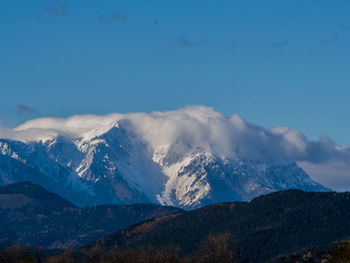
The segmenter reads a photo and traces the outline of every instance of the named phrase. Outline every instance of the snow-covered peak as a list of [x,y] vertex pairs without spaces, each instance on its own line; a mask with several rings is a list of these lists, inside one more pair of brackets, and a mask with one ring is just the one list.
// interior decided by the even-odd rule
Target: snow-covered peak
[[315,182],[296,164],[296,160],[303,160],[315,146],[307,141],[302,134],[284,127],[270,129],[250,124],[237,115],[227,117],[207,107],[190,107],[176,111],[147,113],[119,114],[112,114],[104,116],[86,115],[79,115],[66,118],[43,118],[29,121],[13,130],[11,136],[2,136],[10,139],[0,139],[0,182],[21,180],[21,178],[39,182],[53,191],[63,193],[73,202],[85,205],[107,203],[157,202],[164,204],[192,208],[216,202],[247,200],[264,193],[292,188],[320,191],[327,189]]

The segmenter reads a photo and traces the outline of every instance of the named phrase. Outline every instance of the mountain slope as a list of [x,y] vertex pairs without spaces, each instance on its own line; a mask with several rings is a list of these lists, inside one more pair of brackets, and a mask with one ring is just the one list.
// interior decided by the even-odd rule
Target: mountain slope
[[132,224],[154,217],[180,211],[179,209],[172,207],[167,207],[151,204],[139,204],[119,206],[117,205],[107,205],[85,208],[78,208],[55,194],[49,192],[37,185],[28,182],[24,182],[0,187],[0,245],[12,243],[29,244],[33,246],[39,245],[48,248],[67,248],[78,247],[89,243],[101,237],[126,227]]
[[270,194],[257,198],[248,203],[223,203],[202,208],[188,212],[168,215],[135,225],[103,238],[88,248],[90,249],[95,246],[107,249],[114,248],[118,249],[135,248],[149,245],[158,248],[174,245],[180,246],[183,255],[191,255],[197,251],[203,240],[209,234],[229,232],[235,237],[238,254],[242,262],[264,262],[280,255],[306,251],[314,248],[331,246],[333,242],[350,238],[350,193],[309,193],[296,190],[289,190]]

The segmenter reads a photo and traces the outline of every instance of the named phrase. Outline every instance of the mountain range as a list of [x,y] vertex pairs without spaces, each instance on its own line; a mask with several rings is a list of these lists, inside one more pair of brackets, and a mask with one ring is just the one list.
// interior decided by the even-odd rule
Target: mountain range
[[[154,203],[188,209],[192,209],[219,202],[248,201],[257,196],[279,190],[298,189],[309,191],[328,191],[329,189],[312,180],[307,173],[294,162],[273,159],[267,155],[254,158],[237,155],[235,156],[216,151],[214,146],[210,142],[204,141],[199,142],[189,135],[181,133],[170,142],[153,145],[126,121],[113,121],[98,127],[94,126],[74,135],[68,133],[52,134],[29,140],[0,139],[0,185],[17,182],[28,181],[38,184],[79,206],[89,206],[110,204]],[[25,129],[27,124],[19,129]],[[33,132],[38,132],[32,127]]]

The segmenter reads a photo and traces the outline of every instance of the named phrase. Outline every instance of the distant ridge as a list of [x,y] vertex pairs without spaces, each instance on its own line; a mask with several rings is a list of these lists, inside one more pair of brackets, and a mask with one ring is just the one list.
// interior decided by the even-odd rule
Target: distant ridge
[[20,194],[25,196],[31,199],[39,202],[48,206],[56,208],[56,209],[61,208],[66,208],[70,207],[75,208],[73,204],[54,193],[48,191],[42,187],[38,185],[31,182],[26,181],[24,182],[14,183],[0,187],[0,199],[6,195],[11,195]]
[[103,236],[114,232],[135,223],[158,216],[181,211],[180,209],[172,207],[165,207],[153,204],[113,205],[106,205],[94,207],[80,208],[73,205],[59,196],[47,191],[40,186],[29,182],[21,182],[0,187],[0,247],[6,245],[15,243],[34,246],[42,246],[46,248],[76,248],[90,243]]

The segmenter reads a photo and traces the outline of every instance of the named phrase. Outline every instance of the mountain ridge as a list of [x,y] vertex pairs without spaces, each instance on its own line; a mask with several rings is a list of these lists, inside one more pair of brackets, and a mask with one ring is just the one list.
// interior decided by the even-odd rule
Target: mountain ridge
[[[152,145],[143,135],[136,132],[133,125],[123,119],[89,129],[75,136],[54,134],[40,139],[23,142],[7,139],[0,139],[0,184],[21,181],[32,181],[62,196],[78,206],[87,206],[111,203],[117,204],[146,203],[156,203],[190,209],[196,208],[214,203],[229,201],[247,201],[257,196],[275,191],[295,188],[310,191],[329,191],[329,189],[312,180],[307,173],[294,162],[287,162],[266,157],[257,158],[235,157],[216,150],[217,146],[205,141],[198,141],[190,134],[175,134],[176,139],[171,142],[163,141]],[[18,127],[24,130],[31,122]]]
[[183,256],[194,256],[207,236],[222,233],[230,233],[235,239],[237,253],[239,257],[239,262],[267,262],[280,256],[296,253],[305,253],[310,250],[329,247],[343,240],[350,239],[350,227],[349,223],[350,213],[350,193],[323,192],[306,192],[299,190],[287,190],[272,193],[258,197],[249,202],[225,203],[216,204],[183,213],[172,214],[148,220],[128,227],[122,230],[107,236],[84,248],[88,251],[94,249],[122,251],[126,249],[133,249],[137,251],[140,247],[150,247],[161,250],[171,246],[177,247]]

